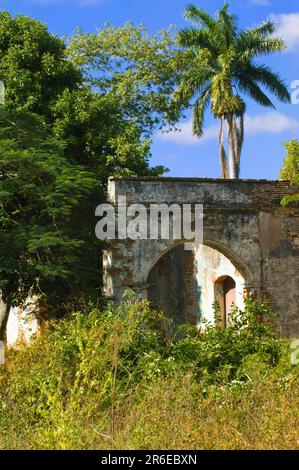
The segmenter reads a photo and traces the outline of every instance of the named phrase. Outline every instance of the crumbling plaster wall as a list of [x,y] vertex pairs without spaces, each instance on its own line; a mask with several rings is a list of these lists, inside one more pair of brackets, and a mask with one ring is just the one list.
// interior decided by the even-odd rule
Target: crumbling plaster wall
[[10,310],[9,316],[6,329],[6,340],[8,346],[14,346],[18,341],[22,341],[29,342],[29,341],[33,334],[37,333],[39,328],[39,324],[37,319],[36,312],[37,309],[36,304],[33,299],[29,299],[23,306],[13,307]]
[[[217,250],[228,258],[244,280],[244,287],[255,292],[258,297],[268,301],[274,309],[280,313],[280,326],[283,334],[294,336],[299,334],[299,207],[295,205],[283,208],[280,203],[283,196],[299,190],[286,182],[246,180],[222,180],[166,178],[112,178],[109,182],[109,201],[115,205],[119,196],[126,196],[127,204],[140,203],[148,207],[152,203],[204,204],[203,244]],[[172,240],[112,240],[104,256],[104,293],[118,302],[124,290],[129,287],[147,296],[147,281],[150,270],[165,252],[177,243]]]
[[218,251],[205,245],[200,245],[196,250],[195,254],[196,266],[196,277],[198,288],[200,292],[199,300],[200,322],[206,320],[212,322],[214,318],[213,304],[215,300],[215,296],[214,294],[216,281],[222,277],[227,276],[231,277],[235,281],[236,287],[236,300],[235,305],[241,309],[244,307],[244,278],[238,270],[228,258]]

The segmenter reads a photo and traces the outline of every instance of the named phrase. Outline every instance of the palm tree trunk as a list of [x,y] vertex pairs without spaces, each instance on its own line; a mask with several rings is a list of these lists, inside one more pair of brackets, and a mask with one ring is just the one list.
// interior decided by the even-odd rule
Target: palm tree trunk
[[242,114],[239,119],[239,124],[237,116],[234,116],[233,120],[234,134],[235,146],[236,168],[237,178],[239,178],[240,174],[240,160],[244,139],[244,115]]
[[226,119],[228,124],[228,135],[229,157],[229,178],[232,179],[238,179],[238,168],[237,164],[236,145],[236,135],[234,125],[234,116],[232,115],[227,115]]
[[220,121],[219,141],[219,146],[220,162],[222,173],[222,177],[223,179],[227,179],[228,177],[228,165],[226,153],[223,144],[223,118],[221,118]]
[[11,306],[8,302],[4,302],[4,301],[0,299],[0,341],[6,342],[6,332],[7,324],[11,307]]

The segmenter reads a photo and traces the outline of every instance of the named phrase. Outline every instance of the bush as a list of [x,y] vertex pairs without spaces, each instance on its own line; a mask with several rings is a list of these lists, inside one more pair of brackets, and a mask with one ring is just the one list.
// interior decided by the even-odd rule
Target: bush
[[[273,316],[265,305],[248,300],[243,312],[236,309],[232,312],[229,327],[224,330],[209,324],[201,331],[188,327],[171,339],[163,337],[161,324],[167,320],[158,312],[152,311],[145,300],[127,299],[118,307],[108,305],[103,311],[90,307],[58,322],[47,323],[44,334],[32,341],[30,345],[8,351],[8,361],[1,373],[0,384],[0,448],[36,449],[43,448],[49,449],[176,448],[212,448],[289,447],[298,437],[298,433],[289,428],[299,421],[294,408],[298,395],[298,368],[290,364],[289,357],[290,351],[289,342],[278,338],[272,326],[258,321],[256,316]],[[251,413],[255,416],[254,427],[259,426],[264,433],[259,439],[252,430]],[[276,427],[285,426],[285,438]],[[275,417],[272,427],[270,417]],[[210,430],[208,434],[204,432],[205,427]],[[224,436],[228,439],[225,445]]]
[[[283,164],[280,174],[280,180],[290,180],[292,184],[299,186],[299,141],[296,139],[294,139],[285,143],[285,148],[287,152]],[[299,201],[299,193],[297,193],[292,195],[284,197],[281,202],[283,206],[285,206],[293,202]]]

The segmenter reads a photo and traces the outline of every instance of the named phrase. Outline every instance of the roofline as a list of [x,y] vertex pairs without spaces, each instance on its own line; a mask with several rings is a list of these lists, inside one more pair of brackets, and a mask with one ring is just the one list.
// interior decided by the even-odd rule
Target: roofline
[[208,183],[228,183],[237,184],[241,183],[262,184],[286,184],[290,185],[292,183],[288,180],[278,180],[256,179],[233,179],[211,178],[205,178],[183,177],[158,177],[146,176],[142,177],[138,176],[111,176],[107,179],[110,181],[135,181],[158,182],[175,182],[182,183],[186,182],[193,183],[191,182],[197,183],[205,182]]

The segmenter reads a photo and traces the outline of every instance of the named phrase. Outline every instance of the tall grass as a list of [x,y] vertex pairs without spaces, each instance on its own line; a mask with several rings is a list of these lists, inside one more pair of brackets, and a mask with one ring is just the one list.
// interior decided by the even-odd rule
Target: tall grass
[[146,301],[127,300],[118,307],[108,306],[103,312],[93,308],[72,315],[59,322],[49,323],[43,335],[39,336],[29,345],[8,351],[6,365],[0,370],[0,448],[5,449],[282,449],[299,448],[299,367],[291,364],[289,341],[278,338],[271,326],[256,321],[257,315],[271,313],[262,305],[248,300],[244,312],[236,311],[232,313],[229,327],[223,331],[216,326],[208,325],[201,333],[188,325],[173,339],[165,339],[161,325],[165,320],[159,313],[151,311]]

